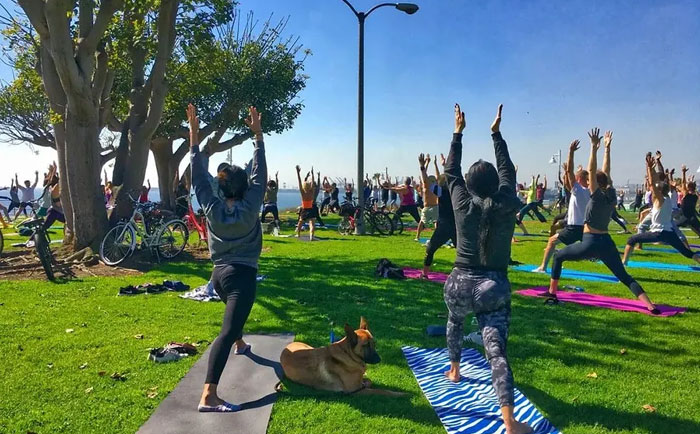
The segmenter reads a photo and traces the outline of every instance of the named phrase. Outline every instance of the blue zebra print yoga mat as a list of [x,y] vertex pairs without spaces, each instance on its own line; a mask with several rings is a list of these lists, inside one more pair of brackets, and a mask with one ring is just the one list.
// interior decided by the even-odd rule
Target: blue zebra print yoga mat
[[[451,382],[443,375],[450,365],[447,349],[426,349],[404,346],[402,349],[409,365],[426,397],[442,422],[448,434],[505,434],[506,430],[501,418],[500,408],[491,381],[491,372],[489,364],[479,352],[473,349],[463,349],[461,356],[461,373],[464,379],[457,384]],[[531,404],[523,394],[515,389],[515,409],[514,413],[516,420],[528,423],[536,434],[561,434],[558,430]]]
[[[561,277],[567,279],[575,279],[593,281],[618,282],[618,279],[611,274],[601,274],[597,273],[573,270],[567,269],[563,269],[562,272]],[[512,267],[511,269],[514,270],[528,272],[532,272],[537,266],[524,264]],[[546,273],[537,273],[546,276],[550,275],[551,269]]]

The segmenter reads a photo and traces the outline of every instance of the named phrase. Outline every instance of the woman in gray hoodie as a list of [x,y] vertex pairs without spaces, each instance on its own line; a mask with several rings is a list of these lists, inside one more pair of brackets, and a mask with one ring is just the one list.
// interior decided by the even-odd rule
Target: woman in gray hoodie
[[198,144],[199,122],[195,108],[191,103],[186,111],[190,127],[190,138],[192,181],[197,199],[205,213],[207,221],[209,251],[214,265],[212,280],[215,291],[226,304],[221,332],[212,344],[204,389],[198,408],[199,412],[228,412],[240,410],[240,406],[226,402],[217,396],[217,386],[234,342],[241,337],[243,327],[255,302],[257,266],[262,247],[262,231],[258,214],[263,201],[267,176],[267,170],[261,124],[261,116],[253,106],[249,107],[249,117],[244,120],[256,138],[250,178],[243,168],[234,165],[222,167],[213,183],[208,170],[208,158],[200,152]]

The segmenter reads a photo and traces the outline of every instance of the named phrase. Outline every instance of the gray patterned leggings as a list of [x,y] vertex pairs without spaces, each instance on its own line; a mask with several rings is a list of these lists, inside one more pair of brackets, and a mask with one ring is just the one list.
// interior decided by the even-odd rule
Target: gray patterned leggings
[[513,375],[507,360],[506,349],[511,310],[511,298],[510,285],[505,272],[479,271],[466,271],[454,268],[447,280],[444,289],[444,297],[449,313],[447,327],[447,343],[451,362],[460,361],[463,338],[463,325],[465,317],[473,312],[476,316],[483,338],[486,356],[490,364],[492,372],[492,382],[498,398],[500,406],[514,406]]

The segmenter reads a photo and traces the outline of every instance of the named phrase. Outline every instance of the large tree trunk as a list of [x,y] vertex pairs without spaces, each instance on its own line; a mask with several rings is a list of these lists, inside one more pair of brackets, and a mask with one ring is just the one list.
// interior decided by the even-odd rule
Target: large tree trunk
[[129,132],[128,151],[126,157],[128,164],[124,166],[123,172],[120,175],[122,183],[115,196],[115,207],[110,217],[110,221],[114,222],[127,217],[131,214],[133,208],[129,195],[136,199],[140,193],[140,190],[143,186],[148,160],[149,146],[150,138],[143,137],[139,132],[134,133],[133,130]]
[[58,169],[60,176],[61,203],[64,213],[65,218],[64,233],[64,245],[73,245],[74,237],[75,232],[73,224],[73,208],[69,192],[69,187],[67,173],[66,151],[65,134],[65,127],[64,123],[55,123],[53,126],[56,143],[57,159]]
[[[72,216],[72,227],[81,229],[74,234],[72,245],[76,251],[89,246],[96,250],[107,228],[106,212],[104,204],[104,192],[100,189],[101,161],[100,156],[99,135],[100,127],[97,115],[98,110],[91,111],[95,116],[81,116],[73,113],[69,106],[65,113],[66,143],[70,145],[65,147],[65,161],[70,163],[65,166]],[[84,109],[81,114],[87,113]]]
[[175,206],[174,184],[173,184],[176,170],[179,162],[175,162],[172,150],[173,141],[165,138],[158,138],[151,141],[151,151],[153,152],[156,168],[158,175],[158,183],[161,203],[166,207],[173,210]]

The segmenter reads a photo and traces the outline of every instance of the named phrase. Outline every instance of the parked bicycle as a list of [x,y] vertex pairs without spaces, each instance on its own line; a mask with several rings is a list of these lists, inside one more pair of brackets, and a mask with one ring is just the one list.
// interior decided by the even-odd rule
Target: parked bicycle
[[18,225],[18,231],[20,235],[29,237],[29,241],[24,245],[30,246],[32,242],[48,280],[53,281],[55,278],[53,270],[53,265],[55,260],[50,248],[50,240],[47,232],[44,228],[44,220],[41,216],[36,218],[25,220]]
[[208,237],[206,222],[206,218],[204,215],[202,210],[200,209],[198,213],[195,213],[192,206],[191,200],[189,196],[187,196],[188,208],[187,214],[183,218],[189,232],[194,232],[196,231],[199,237],[199,242],[207,243]]
[[130,195],[128,195],[133,205],[133,211],[129,220],[120,222],[107,232],[100,246],[100,257],[105,264],[114,266],[124,262],[137,248],[137,235],[140,240],[139,248],[144,249],[149,249],[156,254],[157,258],[173,259],[183,251],[189,238],[189,232],[184,221],[175,217],[172,213],[158,209],[157,205],[151,202],[140,203]]
[[[391,235],[393,231],[392,221],[386,212],[381,210],[377,211],[370,206],[366,206],[363,215],[366,229],[369,234],[373,234],[375,231],[382,235]],[[354,232],[356,225],[356,218],[358,217],[360,210],[354,203],[348,202],[344,202],[341,206],[339,213],[343,218],[339,223],[338,228],[339,233],[343,235],[348,235]]]

